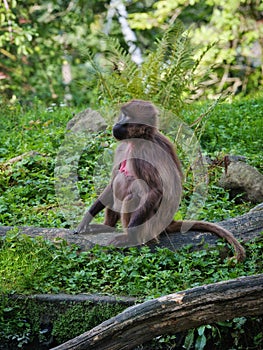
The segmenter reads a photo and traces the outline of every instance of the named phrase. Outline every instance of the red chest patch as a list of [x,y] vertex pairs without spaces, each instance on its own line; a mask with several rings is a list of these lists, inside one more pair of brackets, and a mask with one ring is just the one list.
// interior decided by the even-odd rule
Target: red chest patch
[[119,170],[120,172],[125,174],[125,176],[130,176],[130,174],[127,168],[127,161],[125,160],[122,162],[121,162]]

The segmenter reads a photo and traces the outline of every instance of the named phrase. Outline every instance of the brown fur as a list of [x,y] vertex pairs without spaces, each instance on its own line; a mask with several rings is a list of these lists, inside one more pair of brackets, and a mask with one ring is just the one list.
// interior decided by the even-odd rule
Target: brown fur
[[145,243],[153,238],[157,238],[162,231],[171,232],[180,230],[183,224],[188,224],[194,229],[210,231],[225,239],[234,246],[237,260],[244,260],[245,252],[243,248],[230,232],[214,224],[200,221],[173,221],[173,216],[178,209],[181,198],[183,176],[180,162],[170,141],[157,130],[157,111],[151,102],[138,100],[133,100],[122,107],[119,121],[113,126],[113,134],[120,142],[115,154],[115,161],[112,173],[112,180],[84,217],[76,232],[85,232],[92,218],[106,206],[105,225],[114,227],[119,219],[121,220],[125,233],[111,242],[116,245],[136,245]]

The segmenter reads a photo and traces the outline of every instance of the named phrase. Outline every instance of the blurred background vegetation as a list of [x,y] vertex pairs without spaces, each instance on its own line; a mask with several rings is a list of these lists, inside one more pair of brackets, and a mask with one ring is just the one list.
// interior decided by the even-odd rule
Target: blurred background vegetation
[[192,57],[198,61],[198,72],[193,79],[199,78],[199,84],[191,92],[191,98],[198,99],[202,97],[211,98],[224,91],[246,94],[252,94],[262,88],[263,82],[263,2],[259,0],[164,0],[155,1],[122,0],[44,0],[40,1],[26,0],[0,0],[0,85],[1,101],[15,101],[30,102],[36,99],[49,103],[78,105],[83,104],[97,105],[98,101],[97,93],[98,85],[94,84],[94,67],[91,63],[91,57],[101,69],[108,69],[107,73],[114,72],[116,76],[122,69],[122,62],[114,60],[109,68],[105,60],[113,52],[108,40],[102,40],[103,35],[118,43],[123,53],[131,53],[130,59],[138,67],[156,47],[158,42],[172,25],[180,20],[187,31],[187,41]]
[[[230,198],[229,193],[217,185],[223,169],[218,165],[227,153],[247,156],[248,163],[262,170],[263,70],[263,0],[257,0],[48,0],[0,0],[0,224],[14,226],[19,225],[47,227],[70,227],[59,205],[54,185],[57,153],[65,138],[65,127],[74,114],[88,106],[101,111],[109,111],[119,103],[134,98],[148,99],[170,112],[169,129],[173,130],[173,115],[178,115],[194,129],[205,155],[216,161],[209,168],[209,184],[207,200],[198,218],[213,221],[218,221],[243,214],[253,207],[252,203],[240,203]],[[195,254],[186,247],[182,254],[161,251],[159,256],[144,250],[143,255],[132,250],[121,257],[118,251],[104,253],[100,250],[82,254],[67,246],[56,247],[49,242],[32,240],[25,236],[18,236],[16,229],[9,238],[0,241],[0,275],[4,276],[0,288],[7,293],[40,293],[60,292],[75,293],[100,292],[153,297],[181,289],[230,278],[262,272],[262,238],[247,244],[247,260],[238,266],[230,264],[228,260],[222,261],[218,250],[204,251]],[[151,343],[147,349],[181,349],[183,342],[186,349],[262,349],[262,317],[251,319],[243,317],[219,324],[203,326],[175,338],[158,338],[154,348]],[[93,177],[106,149],[108,154],[115,148],[109,127],[105,132],[96,134],[89,140],[78,165],[78,184],[81,197],[86,206],[90,205],[96,196],[98,178]],[[37,322],[16,304],[7,307],[3,301],[0,307],[0,348],[12,339],[18,349],[40,335]],[[187,172],[182,203],[177,218],[184,217],[195,185],[188,159],[179,146],[178,151]],[[52,336],[62,341],[79,334],[81,321],[68,318],[69,326],[62,325],[64,335],[59,335],[55,326]],[[237,96],[221,103],[217,103],[220,96]],[[106,167],[99,176],[109,173]],[[69,156],[68,165],[73,161]]]

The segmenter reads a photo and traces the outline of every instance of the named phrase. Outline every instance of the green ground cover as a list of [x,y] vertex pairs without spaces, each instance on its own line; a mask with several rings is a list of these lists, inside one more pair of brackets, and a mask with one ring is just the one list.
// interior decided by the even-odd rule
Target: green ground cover
[[[19,234],[19,230],[16,228],[1,240],[0,261],[0,291],[6,295],[12,293],[96,293],[137,296],[143,300],[204,284],[216,282],[242,276],[263,273],[263,237],[246,244],[247,258],[244,262],[237,264],[227,258],[222,258],[220,252],[222,247],[226,246],[225,242],[218,242],[218,249],[193,252],[190,246],[174,253],[166,249],[160,249],[155,253],[151,253],[147,247],[140,250],[133,248],[123,253],[119,250],[96,247],[88,252],[79,253],[77,246],[69,246],[64,242],[51,243],[40,238],[34,239]],[[0,224],[12,226],[68,227],[57,201],[54,185],[54,171],[57,152],[65,137],[65,127],[67,123],[77,111],[67,107],[56,107],[46,108],[38,104],[29,109],[18,106],[3,106],[0,122]],[[252,98],[220,103],[203,121],[197,132],[203,151],[213,159],[222,157],[227,154],[246,155],[248,163],[255,166],[260,170],[262,165],[262,139],[263,97]],[[245,213],[253,206],[249,203],[238,204],[229,199],[229,194],[216,185],[223,168],[216,167],[209,170],[210,180],[207,200],[200,214],[200,218],[217,221]],[[81,198],[89,205],[96,196],[92,179],[98,158],[105,149],[113,146],[110,130],[94,135],[87,152],[83,153],[79,163],[79,186]],[[188,123],[194,122],[207,108],[207,104],[197,103],[187,107],[183,114]],[[186,178],[184,199],[178,215],[183,216],[187,209],[188,199],[191,192],[191,176]],[[213,333],[211,329],[205,327],[195,339],[193,333],[188,334],[188,343],[192,346],[203,339],[204,332]],[[244,331],[240,322],[234,321],[222,328],[233,327],[234,340]],[[9,309],[5,306],[0,313],[0,322],[7,328],[5,318]],[[255,326],[254,344],[259,343],[258,337],[260,333]],[[21,160],[8,164],[9,159],[22,155]],[[32,151],[37,152],[30,156],[25,154]],[[258,318],[255,324],[260,324]]]

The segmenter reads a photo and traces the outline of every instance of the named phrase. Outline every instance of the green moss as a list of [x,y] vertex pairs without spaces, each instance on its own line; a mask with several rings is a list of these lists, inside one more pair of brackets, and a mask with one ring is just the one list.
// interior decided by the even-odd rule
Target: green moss
[[84,303],[78,304],[73,305],[66,310],[63,314],[61,313],[54,322],[53,330],[52,333],[57,341],[60,343],[73,338],[85,332],[122,311],[125,307],[118,305],[102,304],[102,303],[95,306],[91,306],[89,302],[88,303]]
[[39,349],[47,349],[50,343],[54,346],[79,335],[121,312],[126,306],[115,304],[99,303],[95,305],[88,301],[82,302],[68,302],[64,301],[56,302],[50,302],[29,298],[0,296],[0,336],[1,342],[0,349],[12,349],[23,348],[27,345],[34,344]]

